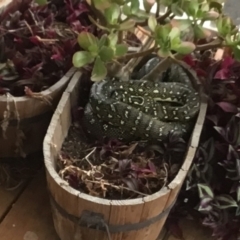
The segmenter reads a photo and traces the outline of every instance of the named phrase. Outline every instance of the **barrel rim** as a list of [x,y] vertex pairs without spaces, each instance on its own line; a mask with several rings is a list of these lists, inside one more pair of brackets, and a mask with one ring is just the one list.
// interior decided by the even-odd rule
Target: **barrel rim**
[[[64,85],[74,73],[76,70],[76,68],[75,67],[71,67],[57,82],[45,90],[38,93],[41,94],[43,96],[48,96],[52,94],[52,93],[56,91]],[[25,96],[19,96],[21,97],[16,96],[16,98],[14,95],[14,99],[19,102],[24,102],[33,100],[32,98]],[[8,100],[6,96],[7,95],[0,95],[0,102],[2,102],[6,103]]]

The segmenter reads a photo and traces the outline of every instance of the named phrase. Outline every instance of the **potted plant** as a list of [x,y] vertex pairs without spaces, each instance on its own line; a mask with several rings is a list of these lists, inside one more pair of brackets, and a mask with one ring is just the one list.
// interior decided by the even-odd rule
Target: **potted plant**
[[7,1],[8,4],[2,12],[0,16],[1,22],[0,28],[1,42],[0,71],[0,112],[1,130],[0,142],[2,147],[0,153],[1,160],[7,162],[11,159],[32,156],[41,153],[43,139],[55,108],[65,88],[75,71],[71,63],[73,54],[79,47],[76,40],[77,34],[83,30],[89,31],[93,33],[96,29],[86,17],[90,10],[87,5],[76,0],[56,1],[39,1],[28,0],[24,1]]
[[[76,78],[72,80],[64,94],[54,115],[44,141],[44,156],[55,227],[61,239],[77,238],[108,239],[156,239],[175,201],[194,156],[205,117],[206,107],[206,99],[202,89],[200,73],[191,68],[182,60],[192,55],[199,60],[210,49],[214,51],[226,45],[231,46],[237,59],[238,55],[239,36],[238,31],[229,18],[222,14],[220,1],[161,1],[168,9],[163,15],[159,16],[160,6],[158,2],[156,15],[150,12],[154,2],[144,1],[144,10],[139,10],[139,1],[96,1],[86,1],[94,11],[97,19],[88,18],[102,31],[97,37],[88,32],[81,32],[78,36],[78,42],[82,49],[73,55],[73,65],[80,69]],[[133,53],[129,52],[125,40],[126,32],[137,30],[145,34],[147,39],[140,49]],[[214,20],[217,26],[217,32],[210,31],[202,26],[207,20]],[[175,17],[184,13],[188,16],[186,20],[177,20]],[[88,95],[83,95],[82,89],[86,88],[88,82]],[[88,74],[81,75],[83,69],[88,70]],[[89,142],[82,140],[86,136]],[[82,75],[81,82],[77,80]],[[81,123],[78,128],[75,123]]]

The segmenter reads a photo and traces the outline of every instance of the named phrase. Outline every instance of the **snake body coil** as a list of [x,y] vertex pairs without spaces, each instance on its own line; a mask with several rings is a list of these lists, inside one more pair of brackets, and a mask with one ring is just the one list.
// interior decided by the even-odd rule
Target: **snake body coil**
[[[84,110],[83,125],[91,135],[99,139],[105,136],[109,138],[113,138],[125,141],[142,140],[162,141],[168,136],[169,132],[175,131],[183,137],[192,130],[194,120],[199,110],[199,97],[197,92],[192,88],[190,79],[182,68],[177,65],[172,65],[166,76],[154,82],[143,80],[132,80],[124,82],[116,80],[106,80],[93,84],[91,89],[89,101]],[[146,66],[139,71],[141,75],[149,71]],[[156,63],[156,59],[151,59],[152,63],[150,67],[153,68]]]

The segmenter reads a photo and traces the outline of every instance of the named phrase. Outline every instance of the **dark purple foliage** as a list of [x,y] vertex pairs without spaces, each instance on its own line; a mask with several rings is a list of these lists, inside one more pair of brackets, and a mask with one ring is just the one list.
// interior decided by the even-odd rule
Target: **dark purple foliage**
[[72,126],[68,139],[64,142],[62,150],[58,160],[58,168],[60,176],[68,182],[73,188],[91,195],[111,199],[131,199],[155,193],[172,181],[182,164],[183,156],[186,150],[186,143],[177,135],[173,133],[169,134],[167,141],[160,145],[155,143],[137,142],[132,142],[129,144],[112,139],[104,139],[104,141],[79,145],[80,128]]
[[[189,215],[202,219],[203,225],[210,227],[213,231],[213,236],[218,240],[238,239],[240,235],[239,229],[240,223],[240,116],[239,112],[240,100],[240,77],[239,73],[240,65],[230,57],[226,57],[218,64],[211,65],[215,70],[214,78],[206,84],[209,90],[209,105],[200,143],[196,153],[194,162],[189,172],[185,182],[185,187],[180,194],[178,201],[170,216],[167,224],[171,225],[171,218],[176,225],[176,219]],[[196,211],[201,214],[196,215]]]
[[6,13],[1,16],[0,31],[0,45],[1,51],[0,58],[0,62],[3,63],[9,60],[13,63],[13,66],[18,76],[12,81],[8,81],[11,76],[10,68],[6,68],[8,75],[1,73],[0,78],[0,93],[10,92],[13,96],[20,96],[24,95],[24,88],[28,87],[34,92],[39,92],[48,88],[54,84],[69,70],[72,65],[72,56],[79,47],[77,43],[77,34],[82,31],[90,31],[97,35],[96,29],[91,23],[88,18],[88,13],[93,15],[85,3],[77,0],[66,0],[52,1],[48,5],[40,6],[35,4],[33,0],[18,2],[18,7],[15,6],[8,9]]

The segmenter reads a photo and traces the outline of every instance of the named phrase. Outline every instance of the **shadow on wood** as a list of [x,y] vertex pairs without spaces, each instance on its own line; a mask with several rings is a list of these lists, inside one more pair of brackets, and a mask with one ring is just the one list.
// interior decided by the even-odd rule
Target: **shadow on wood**
[[[3,240],[60,240],[54,230],[50,208],[49,200],[47,192],[46,185],[45,175],[42,170],[37,177],[32,180],[17,201],[13,204],[12,208],[2,221],[0,225],[0,239]],[[2,198],[6,202],[12,200],[14,195],[9,193],[9,198],[1,197],[0,204],[0,209],[4,208],[4,205],[2,203]],[[3,196],[7,194],[4,192]]]

